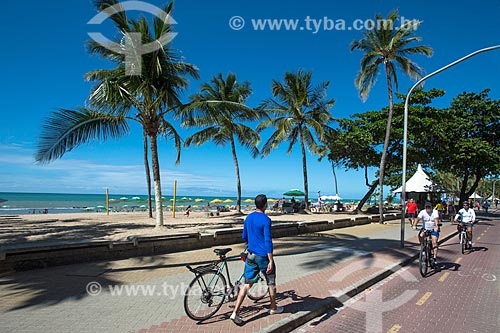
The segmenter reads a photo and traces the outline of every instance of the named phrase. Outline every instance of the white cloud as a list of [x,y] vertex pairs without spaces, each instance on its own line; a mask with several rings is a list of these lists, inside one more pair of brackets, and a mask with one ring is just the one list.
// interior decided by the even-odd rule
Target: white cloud
[[[107,187],[114,193],[147,193],[144,165],[140,164],[116,165],[76,159],[57,160],[49,164],[35,164],[33,157],[33,151],[18,145],[0,146],[0,187],[2,191],[31,192],[100,193]],[[195,189],[216,192],[222,190],[219,186],[220,182],[216,177],[200,176],[173,169],[161,169],[161,176],[163,192],[168,193],[172,191],[174,179],[178,184],[178,191],[185,193]]]

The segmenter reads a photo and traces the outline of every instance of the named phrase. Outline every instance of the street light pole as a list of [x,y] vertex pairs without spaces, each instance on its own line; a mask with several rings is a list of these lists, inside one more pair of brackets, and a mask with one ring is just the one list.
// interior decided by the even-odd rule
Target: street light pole
[[408,105],[410,96],[413,90],[422,83],[429,78],[445,70],[454,66],[459,63],[464,61],[478,54],[489,51],[495,50],[500,48],[500,45],[497,45],[485,48],[484,48],[471,53],[441,68],[427,75],[419,80],[412,86],[407,95],[405,100],[404,113],[404,126],[403,149],[402,178],[402,189],[401,202],[402,206],[401,229],[401,247],[404,247],[405,216],[406,194],[406,176],[407,144],[408,118]]

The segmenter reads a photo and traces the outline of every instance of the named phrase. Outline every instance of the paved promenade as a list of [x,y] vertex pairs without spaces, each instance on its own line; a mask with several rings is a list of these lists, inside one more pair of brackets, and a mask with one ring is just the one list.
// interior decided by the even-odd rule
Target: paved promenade
[[[371,224],[292,237],[275,239],[275,250],[277,266],[278,304],[285,307],[284,314],[267,315],[268,299],[255,303],[246,298],[241,312],[246,324],[241,327],[234,325],[228,318],[232,310],[232,303],[225,304],[213,318],[201,323],[194,322],[185,315],[183,307],[183,292],[193,277],[184,265],[208,262],[216,258],[212,249],[207,249],[109,262],[79,264],[15,273],[0,278],[0,320],[3,332],[248,332],[282,332],[291,330],[313,318],[333,309],[339,309],[356,293],[377,282],[390,273],[399,269],[399,264],[406,262],[417,253],[416,233],[406,226],[406,248],[400,249],[400,228],[397,220],[389,224]],[[245,265],[240,261],[230,262],[232,278],[237,278]],[[456,231],[455,227],[445,224],[442,231],[442,239]],[[243,248],[243,244],[229,245],[233,250],[230,254],[238,254]]]
[[500,263],[498,259],[500,255],[500,220],[480,216],[480,222],[474,226],[473,252],[461,253],[458,237],[454,237],[440,247],[438,258],[442,268],[440,272],[433,271],[425,278],[421,277],[416,263],[405,268],[349,301],[343,308],[331,311],[294,330],[293,333],[360,332],[470,332],[493,333],[500,332],[500,290],[499,286],[500,272]]

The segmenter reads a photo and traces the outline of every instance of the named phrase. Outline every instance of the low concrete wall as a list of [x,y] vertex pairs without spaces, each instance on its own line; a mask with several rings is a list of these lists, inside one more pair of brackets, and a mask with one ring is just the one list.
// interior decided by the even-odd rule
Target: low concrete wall
[[312,222],[297,222],[298,232],[301,233],[306,233],[322,231],[333,229],[333,224],[331,224],[327,221],[316,221]]
[[337,219],[333,220],[333,227],[334,229],[338,228],[342,228],[352,226],[353,221],[352,218],[344,218],[340,219]]
[[300,233],[299,232],[298,226],[297,224],[292,222],[287,222],[289,223],[285,223],[273,224],[272,229],[272,237],[278,238],[282,237],[286,237],[295,236]]
[[355,225],[360,225],[367,224],[371,223],[371,222],[368,216],[360,216],[352,218],[352,224]]
[[[24,270],[51,266],[103,260],[113,260],[134,257],[178,252],[231,244],[242,243],[242,227],[238,227],[201,232],[195,232],[160,234],[130,236],[126,241],[93,240],[85,241],[74,241],[51,243],[17,245],[0,247],[0,272],[16,270]],[[348,217],[329,221],[299,222],[276,223],[272,225],[272,234],[274,238],[295,236],[299,234],[317,232],[369,223],[373,221],[368,217]]]

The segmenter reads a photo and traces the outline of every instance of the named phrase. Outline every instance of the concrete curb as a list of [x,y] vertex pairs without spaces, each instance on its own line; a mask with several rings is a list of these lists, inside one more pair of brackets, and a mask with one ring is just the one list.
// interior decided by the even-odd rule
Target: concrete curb
[[[339,303],[351,298],[377,283],[388,277],[402,268],[411,263],[418,258],[418,252],[411,256],[402,259],[394,265],[374,274],[366,279],[343,294],[332,299],[328,299],[318,305],[318,307],[310,311],[301,311],[294,314],[271,325],[264,329],[259,331],[259,333],[276,333],[289,332],[315,318],[337,307]],[[443,237],[439,241],[439,245],[458,235],[458,231],[452,231],[451,233]]]

